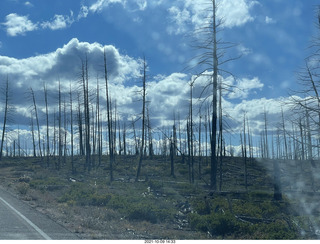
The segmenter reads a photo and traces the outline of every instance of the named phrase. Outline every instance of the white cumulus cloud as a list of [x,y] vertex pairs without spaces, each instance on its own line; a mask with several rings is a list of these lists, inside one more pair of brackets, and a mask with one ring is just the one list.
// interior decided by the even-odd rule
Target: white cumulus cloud
[[[212,14],[209,10],[212,9],[211,5],[212,5],[211,1],[205,0],[200,0],[196,1],[190,0],[180,0],[176,1],[174,5],[168,9],[171,19],[175,25],[168,28],[170,34],[172,34],[174,28],[179,30],[174,34],[179,34],[183,32],[188,30],[188,28],[200,29],[207,24]],[[231,28],[243,25],[254,20],[254,18],[251,14],[250,11],[254,5],[255,5],[259,2],[252,0],[217,0],[217,18],[221,19],[224,27]]]
[[73,14],[71,12],[71,16],[58,15],[56,14],[53,19],[54,20],[43,22],[41,25],[41,27],[45,29],[48,28],[52,30],[64,29],[65,28],[72,24],[74,22],[73,18]]
[[6,27],[7,33],[10,36],[24,35],[27,32],[33,31],[38,29],[38,24],[36,23],[34,23],[30,20],[29,20],[28,16],[21,16],[15,13],[12,13],[6,16],[6,22],[2,24]]

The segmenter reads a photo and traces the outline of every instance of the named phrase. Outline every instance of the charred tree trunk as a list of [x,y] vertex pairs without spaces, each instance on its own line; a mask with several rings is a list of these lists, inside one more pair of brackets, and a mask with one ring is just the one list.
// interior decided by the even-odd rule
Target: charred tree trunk
[[73,121],[73,103],[72,94],[71,83],[70,86],[70,94],[69,92],[70,98],[70,126],[71,142],[71,166],[72,174],[75,174],[74,159],[74,138]]
[[49,167],[50,153],[50,146],[49,141],[50,143],[49,132],[49,120],[48,105],[47,88],[45,84],[44,85],[44,95],[45,99],[46,115],[46,161],[47,167]]
[[218,74],[218,67],[217,44],[217,37],[216,10],[216,1],[212,0],[212,4],[213,8],[212,13],[213,13],[212,20],[213,21],[212,30],[213,60],[213,66],[212,89],[212,106],[213,106],[212,110],[211,141],[211,162],[210,181],[210,185],[212,190],[216,191],[217,189],[217,167],[216,146],[217,124],[217,96]]
[[8,76],[6,81],[5,96],[5,103],[4,114],[4,118],[2,132],[1,142],[0,155],[0,161],[2,160],[3,150],[4,139],[6,131],[6,126],[8,114],[9,104],[9,81]]
[[108,83],[108,77],[107,62],[106,53],[104,49],[104,71],[105,75],[106,93],[107,111],[107,120],[108,126],[107,124],[108,129],[109,147],[109,152],[110,160],[109,164],[110,176],[110,182],[114,181],[113,180],[113,165],[114,157],[112,132],[112,128],[111,111],[110,100],[109,96]]
[[30,90],[33,102],[34,110],[36,119],[38,134],[38,145],[40,157],[42,160],[42,150],[41,148],[40,129],[38,115],[36,103],[35,98],[35,96],[32,88],[30,88]]
[[145,134],[144,136],[145,130],[145,118],[146,118],[145,114],[146,96],[146,68],[147,68],[145,59],[144,57],[143,70],[143,95],[142,114],[142,134],[141,139],[142,141],[140,147],[140,153],[138,167],[135,181],[138,181],[141,171],[143,155],[144,146],[145,138]]

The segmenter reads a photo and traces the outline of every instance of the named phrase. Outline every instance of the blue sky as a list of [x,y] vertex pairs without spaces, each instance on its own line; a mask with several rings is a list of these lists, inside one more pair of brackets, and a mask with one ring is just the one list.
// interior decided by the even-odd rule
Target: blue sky
[[[165,119],[172,119],[173,112],[187,113],[188,83],[195,70],[185,70],[195,52],[190,46],[194,31],[203,25],[206,14],[204,8],[206,0],[193,1],[189,0],[57,0],[53,1],[33,0],[0,0],[0,81],[4,82],[8,74],[15,95],[13,101],[21,121],[31,116],[23,95],[30,86],[34,89],[41,109],[42,83],[46,82],[53,95],[56,90],[58,78],[63,82],[66,94],[70,84],[75,88],[80,67],[80,59],[87,54],[91,63],[90,78],[91,86],[95,87],[97,75],[102,79],[103,49],[106,45],[110,57],[111,79],[111,88],[124,119],[135,116],[140,112],[139,98],[135,91],[140,88],[139,75],[141,64],[141,59],[145,54],[149,67],[149,89],[148,93],[154,124],[158,126],[166,124]],[[313,36],[317,34],[315,26],[316,6],[319,2],[314,0],[219,0],[218,17],[224,19],[223,31],[219,33],[222,40],[238,44],[227,54],[233,57],[243,54],[240,59],[226,64],[223,68],[237,76],[236,82],[226,75],[221,78],[227,83],[242,88],[225,94],[224,106],[227,113],[240,123],[245,110],[250,118],[258,120],[253,125],[258,131],[261,126],[261,113],[265,108],[271,116],[277,117],[279,113],[279,101],[287,100],[289,88],[298,90],[296,73],[303,64],[309,52],[307,48]],[[195,100],[200,93],[195,92]],[[199,92],[202,85],[200,79]]]

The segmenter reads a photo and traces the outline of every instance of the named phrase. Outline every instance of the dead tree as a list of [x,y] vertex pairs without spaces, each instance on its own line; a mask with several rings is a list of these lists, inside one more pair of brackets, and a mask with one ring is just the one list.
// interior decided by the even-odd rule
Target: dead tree
[[286,132],[285,123],[283,110],[281,107],[282,121],[282,129],[284,141],[285,157],[287,160],[288,158],[288,152],[287,141]]
[[30,92],[32,97],[33,104],[33,108],[35,115],[37,125],[38,135],[38,145],[40,157],[42,160],[42,155],[41,142],[41,138],[39,121],[38,116],[37,107],[36,105],[35,96],[32,88],[30,88]]
[[5,95],[5,99],[4,116],[3,122],[2,135],[1,139],[0,156],[0,161],[1,161],[3,153],[3,149],[4,139],[6,132],[6,126],[8,117],[9,103],[9,80],[7,75],[7,77],[5,87],[5,92],[4,90]]
[[139,144],[136,133],[135,124],[135,122],[132,118],[132,125],[133,131],[134,143],[135,141],[134,145],[135,151],[135,155],[138,155],[139,153]]
[[90,172],[91,168],[91,154],[90,133],[91,133],[90,126],[90,119],[89,98],[89,83],[88,64],[88,60],[86,56],[86,60],[82,62],[82,74],[81,76],[83,89],[84,109],[85,129],[85,142],[86,148],[85,146],[86,152],[86,159],[85,168],[89,170]]
[[109,145],[109,154],[110,160],[109,164],[110,176],[110,182],[114,181],[113,180],[113,172],[114,150],[112,132],[112,127],[111,110],[109,94],[108,81],[108,76],[107,61],[106,52],[104,49],[104,73],[105,77],[106,93],[107,113],[107,121]]
[[79,151],[81,152],[79,152],[82,157],[84,154],[83,137],[83,127],[82,116],[80,100],[80,95],[81,94],[77,93],[78,107],[77,120],[78,118],[78,125],[79,141]]
[[264,145],[264,149],[263,149],[265,153],[264,153],[266,158],[269,158],[269,153],[268,138],[267,122],[267,113],[265,109],[264,112],[264,120],[265,124],[264,122],[265,136]]
[[194,183],[194,161],[193,136],[193,88],[194,82],[193,80],[190,84],[190,96],[189,115],[189,128],[188,132],[189,150],[189,171],[190,183]]
[[33,112],[30,114],[32,115],[30,119],[31,121],[31,131],[32,135],[33,149],[33,155],[34,157],[38,156],[36,154],[36,145],[35,141],[34,128],[33,116]]
[[211,15],[208,19],[207,24],[192,34],[197,37],[195,48],[197,51],[202,50],[201,54],[196,56],[196,67],[203,67],[203,70],[198,71],[197,78],[202,77],[208,77],[208,83],[202,94],[205,94],[212,99],[211,104],[212,108],[210,116],[210,146],[211,151],[210,160],[210,186],[213,191],[217,191],[217,170],[218,166],[217,149],[217,139],[218,128],[217,124],[218,120],[218,76],[219,72],[225,72],[229,74],[220,67],[224,64],[237,58],[233,58],[225,59],[224,57],[226,50],[234,46],[233,44],[223,42],[217,37],[222,23],[222,21],[217,18],[217,7],[216,0],[207,0],[210,4],[210,8],[206,9]]
[[62,140],[63,136],[62,135],[62,106],[61,89],[61,83],[59,79],[58,101],[59,106],[58,111],[58,161],[56,165],[56,169],[59,170],[60,170],[62,159],[62,151],[63,147]]
[[142,104],[142,132],[140,150],[139,160],[136,177],[135,181],[138,181],[141,171],[143,155],[144,146],[145,138],[145,134],[144,136],[145,130],[146,111],[146,72],[147,66],[145,58],[144,57],[143,64],[143,82],[142,99],[143,99]]
[[127,155],[127,152],[126,143],[127,145],[126,140],[126,123],[124,120],[123,125],[122,135],[123,141],[123,147],[124,155]]
[[47,88],[45,82],[43,86],[44,92],[45,105],[46,111],[46,161],[47,167],[49,167],[50,153],[50,148],[49,127],[49,120],[48,103],[48,93]]
[[243,140],[244,146],[243,144],[244,156],[244,175],[245,189],[247,192],[248,184],[248,179],[247,175],[248,177],[247,166],[247,148],[246,131],[246,115],[244,115],[244,121],[243,136]]
[[98,140],[98,166],[102,165],[101,164],[102,156],[102,129],[100,115],[100,94],[99,81],[97,78],[97,90],[96,107],[96,112],[97,124],[98,136],[97,134]]
[[[174,179],[175,177],[175,173],[174,162],[175,150],[174,139],[172,136],[170,139],[170,170],[171,168],[170,177],[171,175]],[[175,129],[175,124],[173,127],[173,132]]]
[[71,168],[72,174],[75,174],[74,159],[74,137],[73,120],[73,104],[72,91],[71,82],[70,85],[70,90],[69,94],[70,98],[70,125],[71,147]]
[[63,145],[63,165],[66,165],[67,149],[67,123],[66,108],[66,104],[65,97],[63,103],[64,109],[63,107],[64,123],[64,130],[63,128],[64,132]]

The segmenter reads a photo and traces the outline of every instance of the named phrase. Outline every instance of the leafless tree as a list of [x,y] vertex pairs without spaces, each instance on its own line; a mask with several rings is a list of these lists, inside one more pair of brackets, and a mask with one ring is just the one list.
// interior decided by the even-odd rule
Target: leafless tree
[[141,140],[140,151],[139,160],[136,177],[135,181],[138,181],[141,171],[142,164],[143,154],[145,139],[145,130],[146,112],[146,76],[147,64],[144,56],[143,65],[143,75],[142,82],[143,80],[142,101],[142,130],[141,128],[142,133]]
[[46,161],[47,167],[49,167],[50,153],[50,146],[49,129],[49,120],[48,103],[48,92],[46,84],[44,82],[43,86],[44,92],[45,105],[46,113],[45,117],[46,115]]
[[90,138],[91,134],[90,125],[90,111],[89,106],[90,108],[89,99],[89,81],[88,64],[88,60],[87,55],[85,61],[82,61],[82,67],[81,72],[82,70],[81,78],[83,90],[84,111],[85,127],[85,139],[86,159],[85,168],[87,168],[90,172],[91,168],[91,149]]
[[70,85],[70,89],[69,93],[70,101],[70,132],[71,140],[70,138],[71,144],[71,168],[72,174],[75,174],[74,159],[74,133],[73,120],[74,122],[73,115],[73,104],[72,91],[71,82]]
[[9,80],[8,75],[6,81],[5,85],[4,94],[5,99],[4,116],[3,120],[2,135],[1,139],[0,156],[0,161],[1,161],[3,153],[3,148],[4,140],[6,132],[6,127],[8,119],[9,105]]
[[216,0],[208,0],[208,8],[206,9],[211,15],[205,20],[206,22],[205,26],[197,30],[192,35],[197,37],[194,47],[200,54],[195,57],[196,63],[196,67],[200,69],[197,74],[197,78],[202,77],[208,77],[208,83],[204,89],[203,94],[210,94],[206,96],[211,99],[211,109],[212,107],[210,118],[210,144],[211,148],[210,165],[210,186],[212,190],[217,191],[217,169],[218,165],[217,150],[217,134],[219,129],[217,125],[218,119],[218,87],[219,79],[218,81],[219,74],[226,73],[230,74],[231,73],[222,69],[222,65],[228,62],[237,59],[235,58],[225,58],[226,50],[236,45],[225,42],[218,38],[218,34],[221,29],[223,21],[217,18],[217,12],[218,8]]
[[42,157],[41,140],[40,128],[38,114],[37,107],[36,103],[35,96],[34,92],[32,88],[30,88],[30,92],[33,103],[33,110],[35,114],[36,121],[38,133],[37,132],[38,136],[38,146],[41,159]]
[[104,72],[106,89],[106,93],[107,111],[107,120],[108,134],[109,144],[108,142],[109,148],[109,154],[110,160],[109,164],[110,172],[110,182],[114,181],[113,180],[113,174],[114,154],[114,150],[112,132],[112,127],[111,110],[109,93],[108,80],[108,74],[107,61],[106,52],[104,49]]

